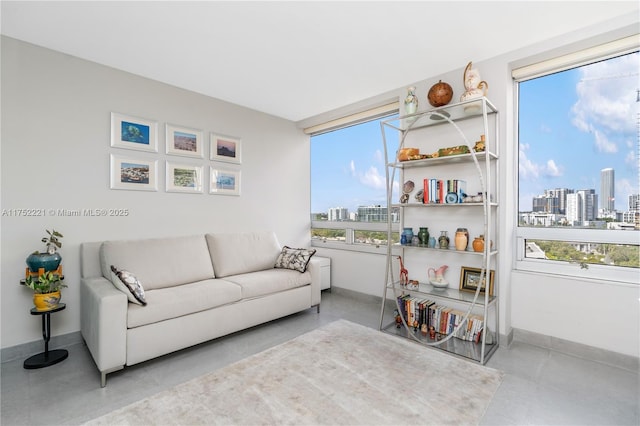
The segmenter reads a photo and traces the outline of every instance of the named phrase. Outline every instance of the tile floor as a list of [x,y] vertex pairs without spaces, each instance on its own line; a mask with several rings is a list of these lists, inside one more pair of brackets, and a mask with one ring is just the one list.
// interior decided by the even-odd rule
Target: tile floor
[[[1,425],[76,425],[112,410],[229,364],[335,320],[342,318],[374,328],[378,327],[380,307],[375,298],[342,291],[323,292],[320,315],[313,309],[248,330],[134,366],[108,376],[107,387],[100,389],[100,376],[86,348],[80,343],[69,346],[69,358],[56,366],[38,370],[25,370],[22,366],[22,359],[1,363]],[[635,372],[571,356],[520,342],[515,342],[509,347],[501,346],[486,365],[506,372],[503,382],[481,421],[481,425],[640,425],[639,374]]]

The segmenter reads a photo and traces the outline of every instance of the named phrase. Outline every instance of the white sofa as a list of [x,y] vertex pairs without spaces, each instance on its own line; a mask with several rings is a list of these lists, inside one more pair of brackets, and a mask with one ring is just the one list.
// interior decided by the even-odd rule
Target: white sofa
[[[131,365],[316,306],[319,313],[321,285],[320,261],[312,257],[305,272],[273,267],[282,249],[274,233],[270,232],[226,233],[166,238],[82,243],[81,248],[81,333],[101,374],[101,385],[105,387],[107,374]],[[112,284],[111,265],[134,274],[143,286],[147,305],[143,306],[129,302],[127,295]]]

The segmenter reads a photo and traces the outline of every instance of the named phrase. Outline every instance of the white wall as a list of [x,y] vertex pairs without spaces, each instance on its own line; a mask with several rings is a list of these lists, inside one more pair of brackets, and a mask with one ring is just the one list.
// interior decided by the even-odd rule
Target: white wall
[[[68,309],[55,315],[52,322],[54,336],[79,331],[79,244],[85,241],[195,234],[212,231],[275,230],[282,244],[309,246],[309,139],[291,122],[8,38],[2,37],[1,99],[2,177],[1,207],[6,214],[10,209],[45,209],[122,208],[130,210],[128,217],[65,217],[53,216],[19,217],[3,215],[1,219],[1,348],[42,339],[40,318],[29,315],[32,293],[18,284],[24,275],[25,259],[29,253],[45,247],[40,241],[46,230],[54,228],[64,234],[62,251],[64,271],[68,288],[62,292]],[[204,166],[208,178],[208,134],[211,130],[242,138],[241,197],[172,193],[164,192],[165,159]],[[110,112],[117,112],[156,120],[159,124],[159,153],[147,154],[110,147]],[[158,159],[159,192],[109,190],[109,157],[111,153]],[[165,155],[164,123],[202,129],[205,133],[205,159],[198,160]]]

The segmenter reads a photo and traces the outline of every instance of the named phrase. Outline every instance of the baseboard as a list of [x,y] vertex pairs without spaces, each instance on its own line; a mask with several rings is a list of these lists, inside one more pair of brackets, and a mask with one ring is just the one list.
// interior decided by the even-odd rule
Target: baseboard
[[622,368],[636,373],[640,372],[640,358],[603,349],[550,336],[524,330],[517,329],[513,329],[513,340],[541,347],[565,354]]
[[[2,363],[13,361],[17,359],[25,359],[33,355],[44,351],[44,340],[39,340],[10,347],[0,349],[0,359]],[[70,333],[51,337],[49,343],[49,350],[64,348],[75,344],[82,343],[83,341],[80,331]]]

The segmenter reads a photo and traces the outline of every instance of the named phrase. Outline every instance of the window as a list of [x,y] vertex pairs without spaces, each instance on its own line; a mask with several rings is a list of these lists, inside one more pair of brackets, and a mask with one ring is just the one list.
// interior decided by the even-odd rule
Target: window
[[637,46],[621,48],[619,44],[598,47],[599,57],[577,54],[514,71],[518,95],[517,106],[519,158],[518,187],[517,269],[528,270],[597,278],[608,278],[637,284],[640,264],[640,174],[639,167],[640,141],[640,88],[638,84],[640,57]]
[[[311,231],[312,245],[316,246],[382,253],[387,243],[387,216],[392,214],[392,242],[399,242],[398,221],[398,214],[387,210],[386,175],[380,121],[397,115],[397,104],[393,104],[394,108],[374,117],[367,117],[354,124],[348,122],[337,129],[315,134],[311,136],[311,197],[312,227]],[[396,144],[392,149],[397,149],[397,135]]]

